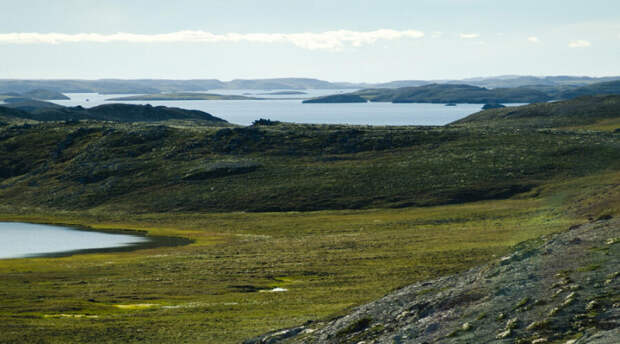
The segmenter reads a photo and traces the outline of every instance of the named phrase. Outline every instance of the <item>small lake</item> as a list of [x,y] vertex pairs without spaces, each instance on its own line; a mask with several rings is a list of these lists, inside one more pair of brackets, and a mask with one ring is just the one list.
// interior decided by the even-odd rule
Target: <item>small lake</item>
[[[147,237],[139,235],[110,233],[82,230],[68,227],[12,222],[0,222],[0,259],[45,256],[65,256],[78,253],[87,253],[111,251],[119,251],[158,246],[172,246],[175,239],[184,240],[180,238],[158,237]],[[162,242],[161,238],[167,238],[170,245],[166,245],[166,240]],[[180,242],[176,244],[184,244]]]
[[115,103],[142,104],[160,105],[188,109],[200,110],[221,118],[235,124],[248,125],[258,118],[266,118],[279,121],[299,123],[323,124],[382,125],[444,125],[480,111],[483,104],[457,104],[457,106],[446,106],[442,104],[412,103],[403,104],[381,103],[303,104],[301,98],[306,98],[339,93],[350,92],[354,90],[302,90],[307,93],[303,95],[264,95],[263,93],[279,92],[283,90],[209,90],[208,93],[245,95],[253,97],[266,97],[270,99],[258,100],[202,100],[180,101],[105,101],[109,98],[120,97],[129,95],[103,95],[95,93],[66,93],[70,100],[58,100],[53,102],[66,106],[76,106],[91,107],[104,104]]

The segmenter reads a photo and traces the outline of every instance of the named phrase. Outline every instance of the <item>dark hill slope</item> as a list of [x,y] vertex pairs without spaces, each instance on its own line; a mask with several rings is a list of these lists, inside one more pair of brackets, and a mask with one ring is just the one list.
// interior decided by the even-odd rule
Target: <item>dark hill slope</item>
[[0,199],[9,203],[64,209],[87,209],[100,206],[129,211],[268,211],[403,207],[467,202],[486,199],[507,198],[553,179],[587,175],[606,169],[620,169],[619,135],[603,132],[559,132],[551,131],[447,127],[359,127],[328,125],[258,125],[242,128],[206,128],[180,129],[139,124],[93,122],[42,123],[28,126],[0,126]]
[[613,96],[591,96],[556,102],[532,104],[523,106],[487,110],[476,113],[452,123],[452,125],[482,126],[495,127],[560,127],[586,125],[602,121],[620,118],[620,95]]
[[110,104],[102,105],[87,109],[79,106],[75,107],[64,107],[52,103],[30,100],[6,104],[5,108],[9,107],[18,110],[22,110],[22,112],[15,112],[12,116],[40,121],[92,120],[127,122],[153,122],[171,120],[196,120],[216,124],[226,124],[226,121],[202,111],[194,110],[188,110],[172,107],[144,105],[122,104]]

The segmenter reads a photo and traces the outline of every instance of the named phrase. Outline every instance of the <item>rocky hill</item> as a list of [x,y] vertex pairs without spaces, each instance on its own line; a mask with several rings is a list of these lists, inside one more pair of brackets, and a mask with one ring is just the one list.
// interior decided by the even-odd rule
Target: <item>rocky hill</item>
[[463,273],[411,285],[396,291],[376,301],[357,308],[347,315],[331,321],[309,323],[299,327],[278,331],[250,340],[245,343],[489,343],[616,343],[620,335],[620,277],[620,219],[605,216],[589,223],[570,228],[563,233],[520,244],[511,255],[500,258],[493,262]]

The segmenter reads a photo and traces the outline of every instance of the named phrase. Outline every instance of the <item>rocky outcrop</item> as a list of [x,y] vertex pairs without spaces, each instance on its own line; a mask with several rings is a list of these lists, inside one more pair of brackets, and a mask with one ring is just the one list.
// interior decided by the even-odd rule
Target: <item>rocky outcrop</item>
[[247,341],[247,343],[495,343],[615,343],[620,336],[619,270],[620,262],[620,219],[606,218],[574,227],[565,232],[518,245],[512,254],[480,267],[462,273],[412,285],[396,291],[376,301],[358,308],[348,315],[329,322],[315,322],[291,329],[278,331]]

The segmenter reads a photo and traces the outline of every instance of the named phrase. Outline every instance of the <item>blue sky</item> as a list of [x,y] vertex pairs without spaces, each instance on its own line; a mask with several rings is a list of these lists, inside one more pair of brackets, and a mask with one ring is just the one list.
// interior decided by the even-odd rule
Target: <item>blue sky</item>
[[483,0],[363,1],[336,0],[326,1],[233,0],[223,1],[159,1],[21,0],[0,2],[0,78],[215,78],[226,80],[235,78],[312,77],[335,81],[373,82],[406,79],[439,79],[512,74],[545,75],[620,75],[620,0],[561,1],[551,0],[492,1]]

